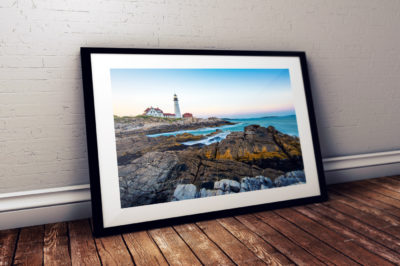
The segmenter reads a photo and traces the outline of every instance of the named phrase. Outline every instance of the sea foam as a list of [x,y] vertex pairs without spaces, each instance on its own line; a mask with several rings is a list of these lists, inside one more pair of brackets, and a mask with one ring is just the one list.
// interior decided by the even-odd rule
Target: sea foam
[[199,144],[205,145],[209,145],[216,142],[219,142],[224,139],[232,132],[229,131],[226,131],[213,135],[201,140],[191,141],[181,143],[189,146]]

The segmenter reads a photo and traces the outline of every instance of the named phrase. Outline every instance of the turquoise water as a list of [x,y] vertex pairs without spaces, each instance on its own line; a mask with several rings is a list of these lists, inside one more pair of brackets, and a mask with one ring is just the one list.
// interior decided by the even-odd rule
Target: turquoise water
[[237,131],[243,131],[245,126],[252,125],[259,125],[264,127],[273,126],[279,131],[286,134],[294,136],[298,136],[298,131],[296,117],[294,114],[289,116],[275,116],[259,118],[236,119],[224,118],[224,120],[229,121],[237,124],[217,127],[204,128],[193,130],[183,130],[171,132],[156,134],[148,135],[148,137],[168,136],[172,135],[176,135],[184,133],[189,133],[195,135],[206,135],[216,131],[218,129],[222,130],[222,132],[205,139],[197,141],[191,141],[182,143],[186,145],[203,144],[208,145],[215,142],[219,142],[232,132]]
[[265,127],[271,126],[275,127],[279,131],[289,135],[298,136],[298,131],[296,117],[294,114],[289,116],[278,116],[258,118],[238,119],[226,119],[229,121],[234,123],[238,123],[228,130],[233,131],[243,131],[245,126],[256,124]]

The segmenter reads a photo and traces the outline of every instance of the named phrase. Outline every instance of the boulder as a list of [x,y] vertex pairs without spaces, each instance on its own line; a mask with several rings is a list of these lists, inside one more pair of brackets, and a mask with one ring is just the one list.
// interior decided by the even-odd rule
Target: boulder
[[214,186],[213,189],[207,189],[210,187],[210,183],[205,184],[198,192],[196,185],[191,184],[179,184],[176,188],[173,194],[173,201],[183,200],[188,199],[201,198],[213,196],[223,195],[241,192],[255,191],[260,190],[297,184],[301,183],[305,183],[305,178],[304,171],[299,170],[286,173],[286,174],[279,177],[273,182],[270,178],[262,176],[250,177],[246,177],[242,178],[240,184],[237,180],[224,179],[214,182]]
[[299,171],[294,171],[286,173],[286,174],[279,177],[274,180],[274,185],[277,187],[287,186],[306,182],[304,171],[303,171],[297,170]]
[[172,201],[177,201],[189,199],[194,199],[196,196],[197,189],[195,185],[191,184],[179,184],[176,188],[174,192]]
[[119,167],[119,178],[120,188],[121,204],[122,208],[168,201],[168,197],[170,196],[170,191],[174,189],[178,181],[175,169],[178,164],[178,158],[174,152],[150,152],[133,161],[128,165]]
[[254,177],[248,177],[242,178],[241,183],[241,188],[240,190],[241,192],[252,191],[263,189],[267,189],[273,187],[273,183],[270,178],[262,176],[258,176]]
[[261,175],[275,178],[284,174],[284,172],[280,170],[269,168],[264,169],[256,165],[247,164],[247,163],[234,160],[222,160],[208,159],[204,158],[193,149],[191,148],[177,153],[180,163],[185,170],[182,170],[179,174],[181,177],[187,179],[182,183],[191,183],[196,185],[197,187],[202,188],[205,184],[209,184],[213,186],[207,186],[206,189],[213,189],[214,182],[224,179],[234,180],[240,182],[240,179],[247,176],[256,176]]
[[214,189],[216,190],[220,190],[224,192],[234,192],[236,193],[240,191],[240,183],[234,180],[224,179],[221,180],[214,183]]
[[264,169],[268,168],[285,171],[284,172],[303,168],[301,154],[300,143],[298,138],[281,133],[271,126],[267,128],[256,125],[250,125],[245,127],[243,132],[232,132],[223,140],[218,143],[211,144],[202,148],[201,156],[205,158],[213,160],[232,161],[242,162],[250,165],[254,165]]
[[201,198],[213,196],[216,196],[217,191],[215,190],[203,188],[200,190],[199,197]]

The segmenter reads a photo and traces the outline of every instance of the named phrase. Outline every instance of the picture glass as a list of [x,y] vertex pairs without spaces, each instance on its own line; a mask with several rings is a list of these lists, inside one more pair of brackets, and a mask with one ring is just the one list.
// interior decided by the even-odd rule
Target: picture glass
[[136,206],[233,194],[306,183],[291,85],[289,69],[166,69],[112,68],[110,71],[121,205],[122,209]]

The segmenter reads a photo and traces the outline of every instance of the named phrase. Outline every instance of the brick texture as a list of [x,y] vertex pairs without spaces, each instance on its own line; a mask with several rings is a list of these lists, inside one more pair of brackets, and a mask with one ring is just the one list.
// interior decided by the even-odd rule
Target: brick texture
[[399,111],[400,101],[399,77],[400,73],[400,0],[340,0],[336,1],[320,0],[218,0],[197,1],[183,0],[95,0],[91,1],[73,0],[0,0],[0,193],[87,183],[88,173],[79,51],[80,46],[105,47],[184,48],[279,50],[305,50],[308,57],[318,125],[322,144],[322,150],[325,157],[400,149],[399,135],[400,127]]

